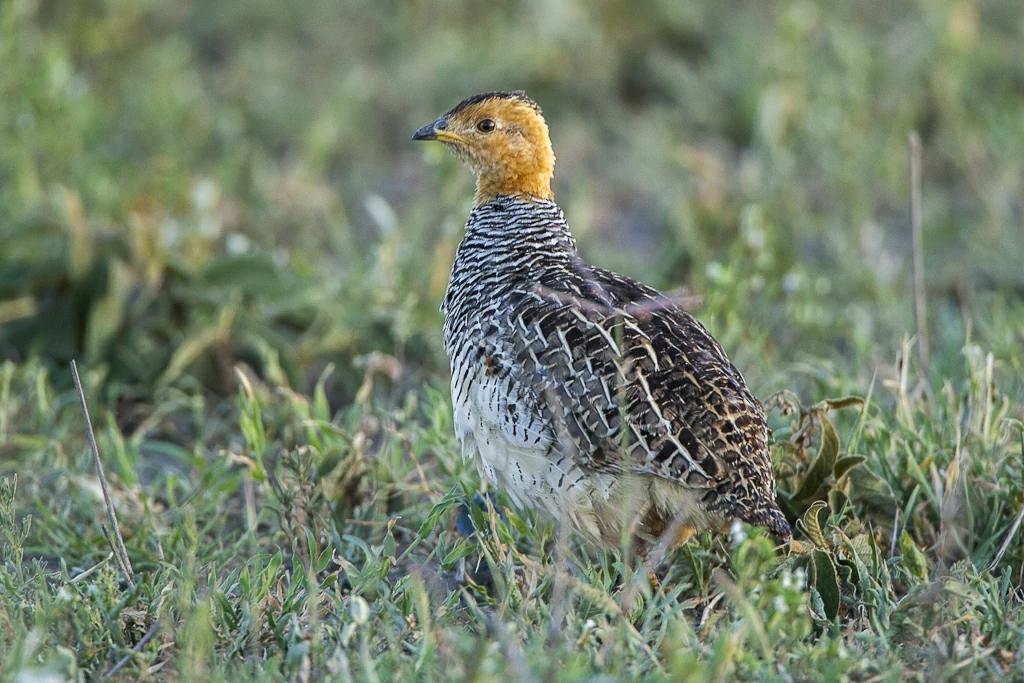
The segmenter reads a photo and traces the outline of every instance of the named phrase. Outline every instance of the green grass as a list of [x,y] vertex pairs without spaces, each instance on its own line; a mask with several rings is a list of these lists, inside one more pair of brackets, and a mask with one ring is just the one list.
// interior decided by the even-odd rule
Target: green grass
[[[928,680],[1024,680],[1024,530],[1012,528],[1024,505],[1024,60],[1024,12],[1015,1],[862,4],[812,2],[708,3],[401,3],[309,1],[298,11],[273,3],[39,2],[0,2],[0,600],[0,680],[98,679],[128,657],[115,676],[128,680]],[[413,130],[473,91],[523,86],[545,108],[559,159],[554,187],[587,258],[670,290],[684,284],[701,299],[695,308],[769,407],[781,502],[797,526],[787,549],[749,526],[701,538],[662,557],[658,591],[620,553],[596,551],[503,499],[471,513],[472,535],[456,529],[460,505],[482,486],[454,439],[437,309],[472,193],[469,175],[441,152],[407,144]],[[915,129],[924,142],[924,234],[932,364],[920,367],[913,338],[906,140]],[[77,359],[136,583],[127,582],[104,537],[104,505],[67,363]]]

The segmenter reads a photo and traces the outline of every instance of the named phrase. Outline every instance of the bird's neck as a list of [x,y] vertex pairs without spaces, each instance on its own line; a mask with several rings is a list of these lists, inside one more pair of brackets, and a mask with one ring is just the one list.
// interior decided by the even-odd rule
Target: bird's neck
[[527,254],[535,265],[549,257],[559,259],[567,258],[576,253],[576,242],[569,231],[563,212],[552,199],[526,198],[516,195],[499,195],[487,203],[476,206],[471,213],[466,226],[466,237],[460,247],[470,251],[481,250],[511,254]]
[[477,177],[476,191],[474,201],[474,206],[479,207],[489,203],[502,196],[513,197],[528,201],[554,201],[554,196],[550,186],[550,176],[540,173],[530,173],[526,174],[482,174]]
[[491,153],[475,156],[470,164],[477,176],[475,206],[482,206],[502,196],[519,198],[529,201],[554,201],[554,196],[550,186],[554,172],[555,158],[549,141],[545,139],[545,143],[520,147],[504,147],[500,154]]

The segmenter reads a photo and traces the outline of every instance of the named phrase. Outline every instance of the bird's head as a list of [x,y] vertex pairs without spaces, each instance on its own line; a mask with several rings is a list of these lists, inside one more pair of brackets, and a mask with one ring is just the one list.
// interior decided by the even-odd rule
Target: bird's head
[[483,93],[467,98],[437,120],[422,127],[413,136],[412,140],[433,140],[441,142],[477,175],[476,205],[482,205],[501,195],[519,196],[529,199],[552,199],[551,182],[555,160],[546,123],[538,105],[520,91]]

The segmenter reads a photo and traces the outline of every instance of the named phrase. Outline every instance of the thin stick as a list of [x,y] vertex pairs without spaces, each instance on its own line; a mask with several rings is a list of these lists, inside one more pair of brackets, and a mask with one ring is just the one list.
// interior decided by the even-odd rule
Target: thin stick
[[112,551],[111,554],[81,573],[70,579],[68,583],[75,584],[83,580],[92,574],[108,562],[111,558],[115,557]]
[[916,131],[910,133],[908,140],[911,194],[911,219],[915,313],[919,358],[922,374],[930,374],[930,348],[927,322],[922,233],[921,228],[921,213],[922,177],[921,162],[921,140]]
[[[160,626],[159,621],[154,621],[151,627],[142,638],[131,650],[131,652],[138,652],[155,636]],[[102,676],[101,680],[106,680],[110,678],[129,662],[131,655],[127,653],[123,658],[116,663],[107,673]]]
[[893,531],[891,539],[890,552],[890,558],[894,557],[895,553],[897,538],[898,534],[899,524],[900,509],[897,507],[894,518],[894,524]]
[[[1016,519],[1003,542],[995,558],[990,566],[990,571],[995,568],[1004,555],[1024,520],[1024,504],[1021,508]],[[1024,430],[1021,431],[1021,449],[1022,459],[1024,459]]]
[[93,455],[106,507],[107,516],[116,537],[117,544],[110,543],[118,560],[130,583],[135,584],[134,573],[127,553],[110,494],[88,409],[86,399],[77,368],[76,362],[72,359],[70,366],[76,388],[79,398],[88,439]]
[[119,551],[106,523],[101,523],[101,529],[106,539],[117,564],[125,576],[129,576],[129,570],[121,556]]
[[1024,520],[1024,504],[1022,507],[1015,521],[1007,535],[989,569],[994,569],[1005,553],[1011,541],[1012,541]]

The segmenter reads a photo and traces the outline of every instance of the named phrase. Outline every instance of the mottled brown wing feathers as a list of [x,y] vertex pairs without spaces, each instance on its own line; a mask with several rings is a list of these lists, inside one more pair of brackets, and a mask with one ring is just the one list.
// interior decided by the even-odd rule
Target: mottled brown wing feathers
[[774,490],[768,446],[769,437],[762,409],[718,344],[696,320],[672,300],[633,280],[577,262],[573,277],[543,278],[529,289],[515,293],[509,313],[515,359],[535,389],[541,409],[548,413],[562,447],[586,468],[608,472],[630,471],[663,477],[705,491],[701,499],[709,509],[735,513]]

